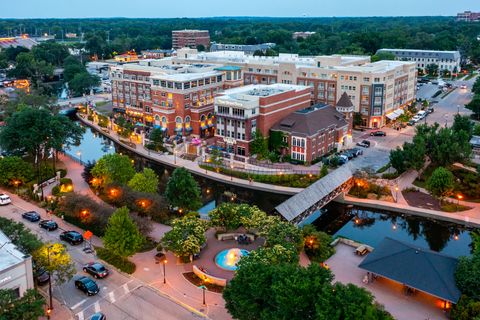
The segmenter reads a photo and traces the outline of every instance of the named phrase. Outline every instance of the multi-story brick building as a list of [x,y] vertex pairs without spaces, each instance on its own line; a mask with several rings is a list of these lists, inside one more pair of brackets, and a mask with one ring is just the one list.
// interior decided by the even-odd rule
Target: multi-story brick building
[[293,54],[283,54],[273,57],[265,57],[249,56],[239,52],[198,52],[193,49],[180,49],[173,59],[175,63],[205,63],[237,66],[242,68],[244,84],[273,84],[278,83],[304,85],[312,87],[311,96],[312,103],[322,103],[334,106],[342,94],[346,92],[352,101],[356,112],[361,113],[363,126],[372,128],[384,126],[388,120],[387,115],[405,106],[415,100],[416,80],[416,64],[412,61],[381,61],[370,64],[370,56],[343,56],[337,55],[329,56],[303,57]]
[[336,107],[325,104],[317,104],[290,114],[272,127],[270,131],[278,131],[284,134],[283,138],[287,145],[286,152],[294,160],[310,162],[323,156],[333,150],[337,150],[351,142],[351,138],[353,105],[345,92],[338,102]]
[[457,16],[456,20],[458,21],[469,22],[480,22],[480,12],[477,12],[465,11],[462,13],[458,13]]
[[172,49],[178,49],[186,47],[192,48],[196,48],[200,45],[204,46],[204,48],[208,48],[210,45],[210,38],[208,30],[173,30],[172,33]]
[[215,135],[217,138],[217,144],[223,147],[230,153],[242,156],[249,156],[250,153],[249,146],[252,141],[257,130],[264,136],[268,136],[270,128],[286,116],[295,111],[303,109],[310,105],[310,88],[306,86],[291,85],[283,84],[272,84],[270,85],[250,85],[233,89],[227,90],[221,95],[215,98],[215,113],[217,120],[217,129]]
[[167,136],[176,135],[193,135],[203,137],[213,136],[215,123],[213,102],[214,97],[224,88],[223,72],[214,70],[214,65],[197,64],[193,65],[173,65],[151,60],[153,61],[143,61],[139,64],[131,64],[111,67],[110,74],[112,81],[112,99],[115,112],[125,114],[128,119],[135,123],[139,122],[147,126],[161,128]]

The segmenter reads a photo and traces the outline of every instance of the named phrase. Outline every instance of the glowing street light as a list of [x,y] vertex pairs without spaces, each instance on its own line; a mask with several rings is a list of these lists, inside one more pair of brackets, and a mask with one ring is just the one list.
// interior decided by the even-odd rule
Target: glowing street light
[[163,262],[163,283],[166,284],[166,268],[167,260],[166,258]]

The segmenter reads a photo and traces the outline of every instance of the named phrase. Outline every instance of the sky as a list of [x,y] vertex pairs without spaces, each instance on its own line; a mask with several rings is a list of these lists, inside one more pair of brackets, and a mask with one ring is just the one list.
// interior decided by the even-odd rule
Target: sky
[[77,18],[100,17],[133,17],[156,18],[189,17],[242,16],[303,17],[382,16],[426,16],[437,15],[452,16],[465,10],[480,11],[480,0],[349,0],[172,0],[24,0],[18,1],[0,0],[0,18]]

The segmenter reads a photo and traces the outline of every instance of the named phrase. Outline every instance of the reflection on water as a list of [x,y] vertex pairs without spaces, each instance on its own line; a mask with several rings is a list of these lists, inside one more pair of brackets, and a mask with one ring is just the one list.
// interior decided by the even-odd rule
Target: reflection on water
[[85,162],[91,161],[95,161],[99,159],[106,154],[115,153],[115,147],[113,142],[102,135],[93,130],[88,127],[83,127],[85,128],[85,132],[79,146],[72,146],[65,152]]
[[469,231],[456,224],[437,221],[419,217],[401,215],[390,212],[381,212],[358,208],[354,208],[350,210],[344,210],[340,205],[331,205],[327,214],[315,222],[319,228],[335,236],[341,236],[347,238],[376,247],[385,237],[389,237],[435,251],[456,257],[470,254],[470,249],[471,239]]

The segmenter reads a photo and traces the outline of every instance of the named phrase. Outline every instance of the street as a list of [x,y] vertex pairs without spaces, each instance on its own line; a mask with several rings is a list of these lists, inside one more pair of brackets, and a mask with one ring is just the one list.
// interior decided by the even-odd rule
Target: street
[[[95,260],[94,256],[83,251],[83,245],[73,246],[65,243],[71,256],[75,263],[77,273],[73,279],[59,286],[53,284],[53,294],[56,299],[71,310],[71,319],[85,320],[97,312],[103,312],[108,318],[121,320],[126,319],[164,319],[168,320],[181,319],[194,319],[200,317],[177,304],[160,294],[155,290],[136,278],[120,273],[110,268],[110,274],[107,278],[96,280],[100,289],[99,294],[89,297],[79,290],[75,288],[74,283],[75,279],[85,274],[82,269],[85,264]],[[40,237],[44,242],[60,242],[59,235],[67,227],[65,223],[54,217],[60,228],[50,232],[40,228],[37,223],[30,222],[21,218],[22,212],[34,210],[41,214],[43,219],[47,218],[46,211],[13,195],[10,195],[12,199],[12,204],[0,208],[0,215],[22,223]],[[48,293],[48,284],[40,289]],[[52,319],[61,319],[55,317],[54,309]],[[68,229],[82,232],[77,228]]]
[[[353,131],[353,138],[354,144],[363,140],[368,140],[372,142],[372,147],[363,150],[364,155],[352,160],[352,164],[356,169],[371,168],[374,172],[388,163],[390,150],[403,145],[404,142],[411,141],[415,133],[415,126],[408,126],[398,131],[394,129],[386,127],[380,129],[388,134],[384,137],[380,136],[376,137],[369,135],[373,130],[363,131]],[[438,90],[438,85],[428,84],[421,86],[418,92],[419,97],[425,98],[439,102],[433,104],[434,112],[428,115],[425,119],[418,122],[418,124],[427,124],[431,125],[437,122],[442,126],[446,125],[451,127],[455,114],[467,115],[472,112],[464,107],[472,98],[472,94],[471,89],[477,77],[475,77],[467,81],[453,81],[452,84],[458,87],[443,99],[439,96],[434,99],[430,99],[433,94]],[[467,86],[467,90],[459,88],[463,84]]]

